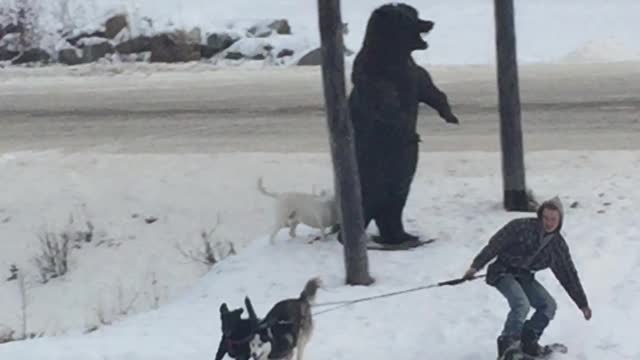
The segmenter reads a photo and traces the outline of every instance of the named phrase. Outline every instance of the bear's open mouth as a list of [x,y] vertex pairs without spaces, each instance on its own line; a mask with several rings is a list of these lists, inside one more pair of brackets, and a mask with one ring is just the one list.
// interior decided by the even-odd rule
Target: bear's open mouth
[[428,44],[424,38],[433,28],[434,26],[434,22],[430,21],[418,20],[417,29],[418,30],[416,42],[417,42],[417,48],[420,49],[426,49],[428,48]]

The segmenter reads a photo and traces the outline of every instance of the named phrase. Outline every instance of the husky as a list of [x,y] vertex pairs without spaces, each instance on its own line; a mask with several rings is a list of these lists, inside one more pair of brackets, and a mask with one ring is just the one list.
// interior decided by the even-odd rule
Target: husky
[[[257,185],[259,191],[264,195],[276,199],[275,217],[273,227],[269,239],[272,244],[275,242],[275,238],[279,231],[284,227],[288,227],[290,238],[296,238],[296,227],[301,223],[311,227],[321,229],[320,238],[325,241],[328,234],[336,233],[339,229],[339,219],[335,196],[329,195],[325,190],[318,194],[311,194],[299,192],[290,192],[276,193],[268,191],[264,186],[262,178],[259,178]],[[325,233],[326,228],[330,228],[329,232]]]
[[[313,323],[311,307],[315,301],[317,290],[321,287],[321,282],[317,277],[308,281],[298,298],[285,299],[275,304],[263,319],[258,322],[257,331],[249,343],[251,357],[255,360],[291,360],[295,349],[296,360],[303,360],[305,348],[311,338],[313,331]],[[249,318],[257,322],[257,317],[249,299],[248,304]]]
[[230,310],[225,302],[220,307],[222,334],[215,360],[222,360],[226,354],[237,360],[291,360],[296,349],[297,360],[302,360],[305,348],[311,337],[313,330],[311,307],[315,300],[317,291],[321,286],[321,282],[317,277],[309,280],[298,298],[285,299],[275,304],[263,319],[259,319],[248,296],[244,301],[249,314],[249,318],[242,318],[243,308]]

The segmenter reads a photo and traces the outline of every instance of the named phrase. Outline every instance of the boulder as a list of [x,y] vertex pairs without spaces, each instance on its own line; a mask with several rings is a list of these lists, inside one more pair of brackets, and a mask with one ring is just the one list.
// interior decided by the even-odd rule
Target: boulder
[[151,38],[150,44],[151,54],[150,62],[165,62],[169,63],[184,62],[199,60],[201,57],[200,45],[198,44],[189,43],[186,37],[180,32],[175,33],[166,33],[157,35]]
[[12,64],[16,65],[21,64],[40,62],[43,63],[48,63],[51,58],[48,52],[42,49],[38,48],[34,48],[26,51],[21,54],[16,58],[12,60]]
[[151,37],[145,36],[138,36],[138,37],[125,41],[116,45],[115,49],[118,53],[125,54],[130,54],[144,52],[151,50]]
[[277,54],[277,58],[281,58],[289,56],[293,56],[294,55],[294,51],[290,49],[283,49]]
[[114,39],[119,32],[123,29],[128,26],[127,16],[124,14],[118,14],[108,19],[105,24],[105,36],[110,39]]
[[68,65],[77,65],[82,63],[82,59],[79,54],[79,50],[75,48],[66,48],[58,51],[58,61],[63,64]]
[[107,41],[103,42],[84,46],[82,50],[82,62],[87,63],[94,62],[104,57],[108,54],[114,53],[114,49],[112,45]]
[[211,48],[211,50],[216,52],[220,52],[228,48],[236,42],[239,38],[231,35],[227,33],[212,33],[207,38],[207,46]]

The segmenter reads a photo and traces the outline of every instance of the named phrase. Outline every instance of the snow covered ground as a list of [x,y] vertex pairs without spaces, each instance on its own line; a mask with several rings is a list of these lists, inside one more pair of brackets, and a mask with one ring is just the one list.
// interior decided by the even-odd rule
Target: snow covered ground
[[[406,214],[411,230],[440,239],[434,245],[406,253],[371,253],[371,269],[378,282],[370,288],[344,287],[341,248],[336,241],[307,245],[305,234],[289,242],[284,232],[274,248],[264,238],[269,225],[269,202],[255,190],[255,179],[261,174],[270,189],[311,191],[312,186],[330,187],[330,162],[325,154],[144,155],[66,154],[50,153],[5,154],[2,160],[2,183],[7,185],[1,214],[12,219],[1,225],[3,234],[0,269],[15,261],[26,269],[40,224],[63,225],[68,214],[86,204],[86,215],[93,221],[99,238],[117,244],[117,248],[88,246],[73,253],[70,274],[45,286],[30,283],[29,326],[55,331],[68,326],[76,329],[65,336],[0,345],[0,359],[206,359],[213,356],[219,335],[218,307],[223,301],[240,306],[243,296],[250,295],[261,315],[279,298],[296,295],[308,277],[319,275],[328,287],[318,295],[320,302],[361,297],[427,284],[459,276],[493,231],[509,219],[523,214],[503,212],[500,206],[500,162],[496,152],[424,153]],[[637,359],[640,351],[627,322],[640,316],[638,274],[640,270],[639,237],[635,207],[640,200],[636,182],[640,161],[639,152],[556,152],[527,153],[528,183],[541,198],[560,195],[567,208],[565,232],[594,311],[594,318],[587,324],[549,272],[539,275],[561,304],[558,316],[545,339],[567,342],[572,353],[564,359]],[[452,288],[441,288],[353,306],[317,317],[317,332],[307,353],[308,359],[325,359],[419,357],[473,359],[494,354],[494,339],[501,326],[506,305],[496,292],[479,281]],[[185,262],[173,247],[178,242],[195,244],[198,232],[212,222],[217,211],[222,217],[221,235],[238,243],[238,255],[226,259],[206,275],[202,266]],[[152,290],[149,275],[153,272],[161,290],[165,286],[174,291],[161,293],[161,308],[136,315],[87,335],[80,335],[84,325],[95,325],[96,294],[113,307],[117,302],[117,285],[105,280],[121,278],[125,302],[138,292],[142,309]],[[15,324],[19,306],[15,281],[2,284],[2,323]],[[133,213],[159,218],[151,225],[131,217]],[[69,307],[85,307],[85,316]]]

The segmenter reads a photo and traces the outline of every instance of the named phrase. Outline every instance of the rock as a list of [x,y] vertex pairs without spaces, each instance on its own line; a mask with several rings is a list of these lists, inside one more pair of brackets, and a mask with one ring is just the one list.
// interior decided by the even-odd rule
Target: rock
[[200,48],[201,57],[204,58],[208,59],[212,57],[219,52],[217,49],[207,45],[201,45]]
[[289,49],[283,49],[277,54],[277,58],[281,58],[289,56],[293,56],[294,55],[294,51]]
[[251,57],[250,58],[250,59],[255,60],[262,60],[266,59],[266,56],[263,54],[257,54]]
[[155,35],[151,40],[151,62],[167,62],[169,63],[195,61],[201,59],[200,45],[196,44],[188,43],[186,38],[180,33],[166,34]]
[[267,27],[261,26],[252,26],[252,27],[248,29],[248,33],[252,36],[255,37],[263,38],[268,37],[272,34],[273,30]]
[[276,33],[290,35],[291,33],[291,29],[289,24],[287,20],[285,19],[281,19],[275,21],[268,25],[268,29],[269,28],[275,31]]
[[20,51],[21,45],[20,33],[11,33],[10,34],[6,34],[0,41],[0,48],[5,48],[9,51],[16,52]]
[[0,24],[0,39],[2,39],[5,35],[15,33],[22,33],[23,31],[23,25],[21,24],[15,24],[11,23],[3,27]]
[[81,49],[87,46],[89,46],[101,44],[106,42],[110,42],[110,40],[106,38],[102,37],[86,37],[81,39],[76,43],[76,47]]
[[123,29],[128,26],[127,18],[125,14],[120,14],[112,17],[107,20],[105,24],[105,34],[107,38],[111,39],[115,38],[118,33]]
[[15,331],[8,327],[0,324],[0,344],[6,343],[10,342],[15,341],[14,335]]
[[9,50],[7,46],[4,46],[0,47],[0,61],[8,61],[13,59],[14,58],[19,55],[19,52]]
[[317,66],[322,64],[321,57],[321,50],[322,49],[318,48],[310,51],[301,58],[298,60],[297,65],[302,66]]
[[[321,60],[321,51],[320,47],[310,51],[305,55],[299,59],[297,65],[302,66],[316,66],[321,65],[322,61]],[[350,50],[345,47],[344,52],[345,56],[350,56],[354,54],[354,52]]]
[[63,64],[68,65],[77,65],[82,63],[82,59],[80,55],[78,54],[78,50],[74,48],[65,48],[67,49],[63,49],[58,52],[58,61]]
[[342,23],[342,33],[343,35],[347,35],[349,32],[348,23]]
[[261,23],[253,26],[248,29],[249,34],[254,37],[261,37],[261,38],[270,36],[274,32],[278,34],[285,35],[291,35],[291,29],[287,20],[285,19],[280,19],[267,23]]
[[104,57],[108,54],[115,52],[113,46],[107,41],[104,42],[85,46],[83,49],[82,62],[87,63],[94,62]]
[[228,48],[236,42],[240,38],[233,38],[230,34],[224,33],[214,33],[209,35],[207,39],[207,46],[217,53],[222,51]]
[[345,47],[344,50],[344,55],[347,56],[351,56],[355,54],[354,51],[351,50]]
[[228,52],[225,56],[226,59],[235,60],[239,60],[245,57],[244,56],[242,53],[238,52],[230,51],[232,52]]
[[96,31],[92,33],[82,33],[78,35],[66,39],[71,45],[76,46],[80,40],[84,39],[85,38],[91,38],[95,37],[100,38],[106,38],[106,33],[102,31]]
[[116,45],[115,49],[118,53],[125,54],[130,54],[144,52],[151,50],[151,37],[145,36],[140,36],[135,38],[125,41]]
[[202,39],[201,30],[199,27],[195,27],[190,31],[185,33],[186,40],[188,43],[195,44],[200,44],[202,43]]
[[45,50],[38,48],[33,48],[35,49],[30,49],[26,51],[20,55],[16,58],[12,60],[12,64],[16,65],[21,64],[32,63],[37,62],[48,63],[51,57]]

